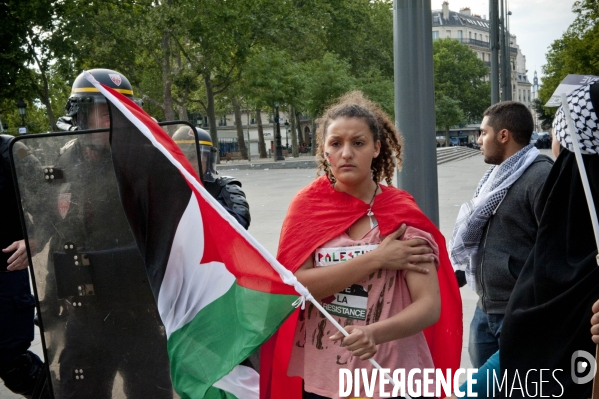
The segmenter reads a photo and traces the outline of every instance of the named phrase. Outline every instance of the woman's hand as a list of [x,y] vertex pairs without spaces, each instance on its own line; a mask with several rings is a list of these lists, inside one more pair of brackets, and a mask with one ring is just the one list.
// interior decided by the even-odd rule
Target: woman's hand
[[591,325],[592,341],[597,344],[599,344],[599,300],[598,300],[593,304],[592,308],[592,312],[594,313],[591,319]]
[[381,269],[402,270],[409,270],[421,273],[429,273],[428,269],[418,266],[419,263],[428,263],[434,261],[434,257],[431,255],[433,251],[425,240],[421,239],[414,239],[403,241],[399,239],[405,232],[407,228],[406,224],[402,224],[399,229],[387,236],[373,253],[377,252],[377,257],[381,263]]
[[367,360],[373,357],[377,351],[376,344],[372,332],[368,326],[356,326],[350,325],[344,328],[350,334],[346,337],[339,331],[329,338],[334,342],[341,340],[341,345],[351,351],[353,356],[359,357],[362,360]]

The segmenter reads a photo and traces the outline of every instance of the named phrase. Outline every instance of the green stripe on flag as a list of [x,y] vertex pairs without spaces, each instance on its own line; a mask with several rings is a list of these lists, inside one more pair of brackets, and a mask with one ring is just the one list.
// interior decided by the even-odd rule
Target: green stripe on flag
[[291,295],[279,295],[261,292],[243,287],[235,283],[225,294],[201,309],[189,323],[171,334],[168,341],[168,351],[171,362],[171,376],[175,389],[182,398],[203,398],[207,390],[217,381],[229,372],[252,353],[277,330],[287,316],[294,311],[292,304],[298,297]]
[[228,392],[219,389],[214,387],[210,387],[207,391],[203,399],[244,399],[242,398],[238,398],[234,395]]

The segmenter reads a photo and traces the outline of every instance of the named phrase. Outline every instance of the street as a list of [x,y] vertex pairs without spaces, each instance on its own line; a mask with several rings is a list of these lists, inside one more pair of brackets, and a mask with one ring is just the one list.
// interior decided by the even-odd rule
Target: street
[[[241,181],[250,205],[252,220],[249,231],[269,252],[276,254],[280,229],[289,204],[296,192],[310,183],[316,177],[316,169],[269,169],[260,170],[222,170],[220,174],[236,177]],[[451,237],[452,230],[461,204],[471,198],[480,179],[488,167],[481,156],[475,156],[464,160],[438,165],[440,229],[448,242]],[[469,326],[476,305],[477,295],[466,285],[461,290],[463,305],[464,334],[463,339],[461,368],[471,367],[467,350]],[[36,335],[31,350],[43,358],[39,333],[36,329]],[[20,398],[8,391],[0,383],[0,399]],[[549,150],[541,150],[541,153],[552,157]],[[115,384],[119,385],[120,378],[118,375]]]

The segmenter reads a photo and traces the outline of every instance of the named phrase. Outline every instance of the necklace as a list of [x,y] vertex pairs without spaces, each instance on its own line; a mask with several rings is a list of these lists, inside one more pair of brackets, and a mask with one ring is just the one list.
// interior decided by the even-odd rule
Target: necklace
[[374,219],[374,215],[372,211],[372,206],[377,192],[379,187],[379,183],[376,183],[375,192],[374,190],[373,196],[369,204],[369,208],[367,214],[369,218],[370,223],[370,227],[371,229],[376,226],[376,219]]

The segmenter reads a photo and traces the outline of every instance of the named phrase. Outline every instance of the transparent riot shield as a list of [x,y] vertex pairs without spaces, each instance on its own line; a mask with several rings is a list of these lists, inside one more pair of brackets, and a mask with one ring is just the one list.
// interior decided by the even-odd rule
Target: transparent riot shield
[[[45,358],[48,367],[51,389],[55,398],[176,398],[171,384],[165,334],[147,278],[143,261],[136,245],[121,204],[111,158],[108,131],[88,131],[25,136],[15,140],[10,149],[27,241]],[[38,167],[31,167],[31,156],[39,160]]]
[[198,176],[202,176],[205,169],[205,165],[202,165],[202,159],[200,156],[198,135],[195,127],[187,122],[181,121],[175,121],[171,122],[164,122],[160,123],[161,127],[167,132],[179,147],[190,162]]

